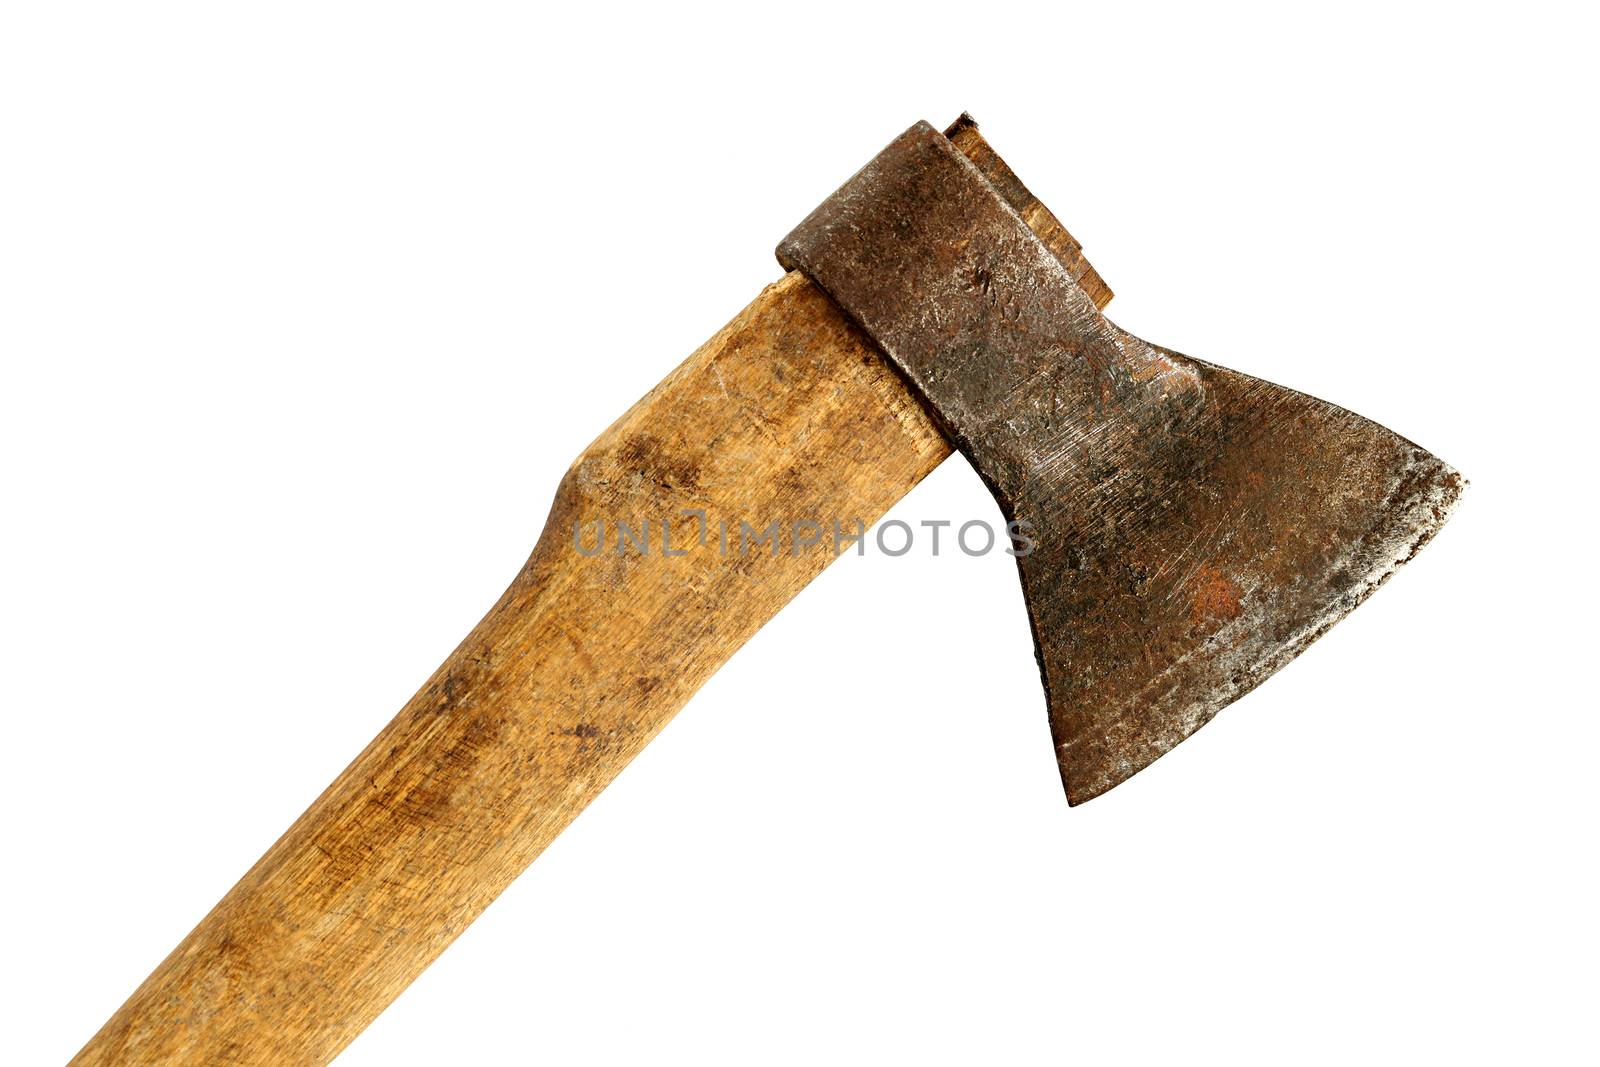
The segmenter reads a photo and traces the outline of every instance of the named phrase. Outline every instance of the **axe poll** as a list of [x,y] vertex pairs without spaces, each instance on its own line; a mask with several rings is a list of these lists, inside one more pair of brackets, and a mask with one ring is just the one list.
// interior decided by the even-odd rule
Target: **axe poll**
[[1100,314],[1111,294],[1071,236],[963,117],[945,133],[919,122],[818,207],[778,248],[787,273],[584,450],[560,484],[544,534],[503,596],[416,695],[131,996],[76,1057],[79,1064],[322,1064],[333,1058],[457,936],[625,766],[723,662],[839,553],[831,537],[730,555],[702,535],[663,551],[582,551],[574,532],[595,519],[694,516],[700,530],[762,519],[836,517],[871,524],[957,447],[968,456],[1010,521],[1027,525],[1037,546],[1018,560],[1067,800],[1086,801],[1141,770],[1305,648],[1411,558],[1443,524],[1465,484],[1447,464],[1384,428],[1323,401],[1140,341]]

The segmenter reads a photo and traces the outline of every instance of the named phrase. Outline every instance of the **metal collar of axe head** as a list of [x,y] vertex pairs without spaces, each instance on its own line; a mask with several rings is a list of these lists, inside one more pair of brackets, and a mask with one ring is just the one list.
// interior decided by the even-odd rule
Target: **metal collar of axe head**
[[1361,602],[1425,544],[1443,523],[1465,484],[1451,467],[1385,428],[1326,402],[1143,342],[1106,320],[1069,271],[973,164],[927,123],[917,123],[824,202],[778,246],[779,262],[808,276],[876,341],[994,493],[1008,521],[1026,523],[1038,546],[1018,562],[1068,802],[1089,800],[1141,770],[1287,662]]

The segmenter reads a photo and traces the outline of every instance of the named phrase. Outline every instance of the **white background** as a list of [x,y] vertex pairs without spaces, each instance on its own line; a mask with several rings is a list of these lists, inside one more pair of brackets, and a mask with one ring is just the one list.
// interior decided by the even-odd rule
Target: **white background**
[[[825,574],[727,666],[633,766],[340,1060],[346,1064],[1594,1063],[1597,1056],[1593,485],[1595,214],[1593,29],[1579,5],[1157,7],[746,5],[719,10],[514,5],[9,3],[0,11],[0,582],[4,679],[3,1062],[64,1061],[404,701],[495,599],[535,541],[560,472],[589,440],[778,274],[770,249],[810,208],[910,122],[974,112],[988,137],[1079,238],[1117,294],[1111,316],[1143,337],[1328,398],[1396,428],[1461,468],[1474,486],[1440,538],[1354,617],[1148,772],[1079,810],[1061,799],[1018,586],[1008,557],[849,558]],[[999,517],[965,462],[945,465],[893,513],[906,521]]]

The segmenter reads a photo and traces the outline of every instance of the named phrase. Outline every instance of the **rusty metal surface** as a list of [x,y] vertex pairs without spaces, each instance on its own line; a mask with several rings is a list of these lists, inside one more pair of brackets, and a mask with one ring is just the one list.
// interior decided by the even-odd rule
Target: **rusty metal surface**
[[1006,517],[1031,524],[1039,546],[1018,560],[1063,779],[1072,804],[1095,797],[1146,766],[1277,670],[1361,602],[1426,543],[1446,519],[1465,483],[1447,464],[1381,426],[1318,399],[1149,344],[1113,325],[996,187],[937,130],[919,122],[822,204],[778,248],[780,262],[809,275],[882,347],[995,494]]
[[1032,232],[1038,236],[1077,284],[1099,308],[1104,308],[1113,297],[1112,291],[1083,253],[1082,246],[1056,217],[1027,187],[978,131],[978,124],[969,113],[965,112],[943,132],[954,146],[974,164],[985,180],[1022,218]]

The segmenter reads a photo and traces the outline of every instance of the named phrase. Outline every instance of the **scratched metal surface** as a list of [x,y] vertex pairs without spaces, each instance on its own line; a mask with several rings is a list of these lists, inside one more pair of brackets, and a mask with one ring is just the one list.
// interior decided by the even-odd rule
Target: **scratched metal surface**
[[1071,804],[1093,798],[1145,767],[1277,670],[1366,598],[1435,534],[1465,485],[1450,466],[1384,427],[1324,401],[1149,344],[1108,322],[1064,265],[944,134],[919,122],[821,205],[778,248],[779,261],[812,277],[884,349],[997,496],[1006,518],[1030,523],[1039,546],[1018,560],[1064,783]]

